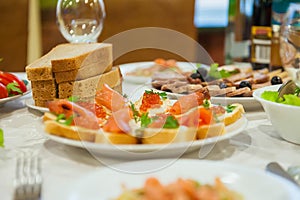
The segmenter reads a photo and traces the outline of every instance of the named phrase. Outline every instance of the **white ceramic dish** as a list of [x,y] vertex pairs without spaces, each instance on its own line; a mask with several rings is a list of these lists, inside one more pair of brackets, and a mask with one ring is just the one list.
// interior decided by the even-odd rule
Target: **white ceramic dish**
[[[151,81],[151,77],[145,76],[137,76],[129,75],[126,73],[131,72],[137,69],[143,68],[147,68],[155,64],[153,63],[155,62],[137,62],[135,63],[131,63],[120,65],[120,69],[123,77],[123,80],[132,83],[141,84],[146,83],[150,83]],[[192,71],[198,68],[196,66],[197,64],[195,63],[181,62],[177,62],[178,66],[179,67],[184,71]],[[205,65],[204,65],[202,66],[207,66]]]
[[195,160],[187,159],[172,160],[166,159],[161,159],[157,160],[147,160],[125,163],[95,170],[84,176],[77,181],[65,187],[65,196],[61,199],[72,200],[79,200],[83,199],[96,200],[107,200],[116,199],[122,192],[122,184],[129,188],[137,188],[142,187],[145,181],[149,177],[157,177],[164,185],[174,181],[178,178],[188,178],[196,180],[204,184],[213,184],[216,177],[219,177],[226,187],[239,193],[244,197],[244,200],[296,200],[300,199],[300,191],[296,186],[281,178],[263,171],[238,165],[216,161]]
[[266,113],[272,124],[280,136],[284,139],[291,142],[295,143],[300,144],[300,137],[299,130],[297,127],[299,126],[300,106],[296,106],[288,105],[280,103],[272,102],[261,98],[261,94],[265,91],[278,91],[278,90],[281,85],[272,85],[274,86],[269,86],[255,90],[253,94],[254,98],[259,101],[262,105]]
[[[255,97],[211,97],[211,101],[212,103],[217,105],[219,104],[224,106],[235,103],[239,103],[243,105],[246,111],[263,109],[260,103],[253,98]],[[179,94],[167,92],[168,98],[173,99],[177,99],[181,96],[183,96],[183,94]],[[160,90],[158,90],[156,91],[162,92],[164,92]]]
[[31,91],[31,87],[29,83],[26,87],[27,87],[27,91],[25,93],[18,95],[17,95],[10,97],[0,99],[0,105],[1,105],[8,102],[18,99],[30,93]]
[[[136,63],[132,63],[120,65],[120,68],[124,81],[137,84],[149,84],[150,89],[151,87],[151,77],[136,76],[128,75],[126,74],[129,72],[133,71],[138,68],[147,68],[154,64],[154,62],[138,62]],[[215,104],[226,105],[234,103],[240,103],[244,106],[245,110],[257,110],[262,109],[262,107],[260,103],[256,101],[253,97],[211,97],[211,102]],[[177,62],[179,67],[184,71],[192,71],[198,68],[196,63],[181,62]],[[229,66],[231,65],[223,66],[228,68],[237,66],[242,70],[246,70],[249,68],[249,64],[244,64],[238,63],[235,65]],[[169,98],[172,99],[179,99],[177,98],[183,95],[179,94],[167,92]],[[209,67],[205,65],[201,66],[207,67]]]
[[27,99],[25,101],[26,106],[34,110],[36,110],[42,112],[42,113],[49,112],[49,109],[44,107],[36,106],[35,107],[34,100],[31,98]]
[[228,139],[242,132],[245,128],[247,124],[247,120],[244,116],[233,124],[226,127],[226,134],[217,137],[213,137],[202,140],[199,140],[191,142],[187,142],[167,144],[147,145],[122,145],[100,144],[96,144],[94,143],[77,141],[52,135],[45,133],[52,140],[64,144],[82,148],[86,148],[90,152],[96,154],[96,156],[112,157],[117,158],[133,159],[156,158],[177,157],[189,152],[196,150],[205,145],[213,145],[218,142]]

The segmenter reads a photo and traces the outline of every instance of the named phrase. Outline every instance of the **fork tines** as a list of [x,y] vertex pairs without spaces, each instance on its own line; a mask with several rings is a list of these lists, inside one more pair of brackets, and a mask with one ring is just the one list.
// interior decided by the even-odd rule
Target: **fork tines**
[[31,153],[21,153],[17,158],[16,168],[15,189],[14,199],[17,200],[36,200],[40,199],[41,193],[41,189],[42,181],[40,163],[40,159],[38,156]]

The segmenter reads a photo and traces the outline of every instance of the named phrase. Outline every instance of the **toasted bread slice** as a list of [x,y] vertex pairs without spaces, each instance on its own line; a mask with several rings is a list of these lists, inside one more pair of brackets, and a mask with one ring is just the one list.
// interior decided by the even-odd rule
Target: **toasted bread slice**
[[207,125],[203,125],[199,127],[198,126],[197,133],[197,139],[204,139],[206,138],[220,136],[224,134],[225,132],[225,127],[224,123],[215,123],[217,124]]
[[102,132],[101,130],[101,134],[97,134],[95,138],[95,143],[99,143],[114,144],[136,144],[138,143],[138,139],[128,134],[124,133],[114,133]]
[[224,122],[225,126],[227,126],[235,122],[243,116],[241,115],[245,113],[243,105],[238,103],[233,103],[235,104],[231,104],[231,105],[233,108],[232,112],[228,112],[228,110],[225,115]]
[[93,142],[95,141],[95,137],[98,133],[99,134],[97,130],[87,129],[82,127],[76,126],[68,126],[57,122],[52,120],[46,120],[44,123],[45,127],[45,131],[50,134],[67,138],[75,140],[86,141]]
[[125,134],[119,133],[109,133],[101,131],[97,131],[76,126],[69,126],[61,124],[55,121],[56,120],[56,116],[54,114],[50,113],[45,113],[43,117],[43,120],[45,124],[45,131],[51,134],[67,138],[76,140],[80,140],[98,143],[117,144],[137,144],[138,140],[134,137],[124,133]]
[[196,139],[196,128],[190,128],[183,126],[178,127],[180,128],[172,129],[168,129],[164,128],[160,129],[154,128],[147,128],[143,131],[143,135],[141,140],[143,145],[144,144],[161,144],[168,143],[185,142],[192,141]]

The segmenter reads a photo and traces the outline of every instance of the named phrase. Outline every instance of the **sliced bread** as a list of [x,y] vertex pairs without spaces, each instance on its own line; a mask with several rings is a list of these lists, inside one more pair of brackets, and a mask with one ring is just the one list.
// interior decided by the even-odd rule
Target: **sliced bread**
[[104,83],[108,84],[111,88],[113,88],[121,84],[121,76],[120,72],[119,67],[113,67],[111,71],[105,73],[97,76],[82,80],[79,81],[65,82],[58,84],[58,98],[62,99],[63,98],[67,98],[71,96],[77,96],[82,98],[94,96],[97,90],[101,88]]
[[104,43],[80,44],[72,44],[68,43],[66,44],[61,44],[55,47],[49,52],[42,57],[30,64],[25,68],[28,80],[34,81],[39,80],[48,80],[53,79],[53,72],[57,72],[74,70],[86,66],[101,62],[103,64],[98,67],[103,67],[102,71],[105,72],[107,67],[111,66],[112,60],[112,45]]
[[[87,66],[85,66],[81,68],[68,71],[59,72],[55,72],[54,75],[57,84],[58,83],[59,83],[71,81],[81,80],[95,76],[105,73],[111,70],[112,66],[112,63],[106,63],[104,59],[103,59],[96,63],[93,63]],[[109,65],[107,66],[103,66],[107,64]]]
[[[93,64],[93,63],[97,63],[101,60],[104,67],[110,66],[112,63],[112,45],[105,43],[92,43],[88,44],[84,43],[76,44],[71,44],[63,44],[59,45],[52,50],[54,55],[51,60],[52,68],[53,72],[69,71]],[[101,70],[104,71],[106,70]]]

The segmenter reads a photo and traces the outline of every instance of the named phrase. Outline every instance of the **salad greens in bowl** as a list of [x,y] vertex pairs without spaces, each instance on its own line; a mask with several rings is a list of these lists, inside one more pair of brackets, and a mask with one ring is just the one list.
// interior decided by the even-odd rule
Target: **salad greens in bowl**
[[282,97],[278,97],[278,90],[281,85],[272,85],[255,90],[253,94],[254,98],[261,103],[265,111],[273,126],[281,137],[286,140],[293,143],[300,144],[300,130],[296,127],[299,127],[300,119],[300,97],[298,97],[300,91],[299,88],[296,88],[294,94],[287,94]]

